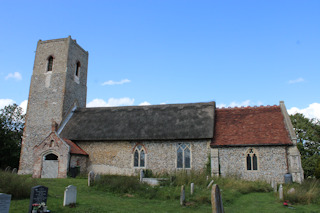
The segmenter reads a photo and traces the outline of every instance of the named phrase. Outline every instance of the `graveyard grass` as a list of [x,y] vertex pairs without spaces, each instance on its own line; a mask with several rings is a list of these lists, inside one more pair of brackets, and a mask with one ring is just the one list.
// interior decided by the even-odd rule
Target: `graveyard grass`
[[[211,212],[211,206],[209,202],[210,198],[210,189],[203,188],[199,189],[195,183],[195,194],[191,197],[189,183],[186,187],[186,198],[187,206],[181,207],[179,203],[180,186],[165,186],[159,189],[164,196],[157,197],[152,199],[145,198],[135,194],[113,193],[99,189],[99,186],[91,187],[87,187],[87,178],[68,178],[66,179],[38,179],[37,184],[49,187],[49,193],[47,202],[48,208],[52,213],[59,212],[112,212],[202,212]],[[231,189],[227,187],[235,182],[243,185],[235,179],[222,179],[217,181],[220,185],[225,212],[293,212],[319,212],[319,204],[299,205],[294,205],[294,210],[288,208],[283,206],[274,193],[267,189],[262,187],[262,191],[266,190],[270,192],[254,192],[248,190],[244,190],[244,186],[248,187],[247,183],[237,189]],[[72,208],[68,207],[63,207],[63,199],[65,187],[69,185],[73,185],[77,187],[77,202],[76,207]],[[29,205],[29,199],[24,199],[20,200],[11,200],[10,213],[25,213]],[[258,186],[263,183],[257,183]],[[255,188],[253,191],[257,191]]]

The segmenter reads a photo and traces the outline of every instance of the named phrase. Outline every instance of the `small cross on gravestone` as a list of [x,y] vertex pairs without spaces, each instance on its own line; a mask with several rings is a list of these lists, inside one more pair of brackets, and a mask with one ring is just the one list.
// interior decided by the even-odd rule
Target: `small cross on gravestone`
[[32,213],[32,205],[35,204],[39,204],[43,203],[47,204],[48,189],[49,188],[44,186],[38,185],[39,186],[32,187],[30,197],[29,209],[29,213]]
[[213,213],[224,213],[224,211],[222,199],[221,195],[220,190],[217,184],[215,184],[212,186],[211,195],[212,212]]
[[88,186],[93,186],[94,182],[94,179],[95,175],[93,171],[90,171],[88,174]]
[[9,211],[11,200],[11,195],[2,193],[0,193],[0,212],[3,213],[9,213]]
[[75,204],[76,202],[77,193],[77,189],[76,186],[70,185],[67,187],[66,188],[64,192],[64,197],[63,206],[66,206],[71,204]]

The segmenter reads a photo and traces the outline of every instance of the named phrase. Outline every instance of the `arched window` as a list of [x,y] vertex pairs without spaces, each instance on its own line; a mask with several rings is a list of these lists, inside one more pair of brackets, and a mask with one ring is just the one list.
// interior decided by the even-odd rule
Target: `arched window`
[[249,149],[246,153],[246,164],[247,170],[258,170],[258,163],[257,152],[253,149]]
[[52,154],[49,154],[45,156],[45,160],[58,160],[58,156],[54,154],[50,153]]
[[134,167],[145,167],[145,157],[146,159],[144,147],[141,145],[137,145],[134,150]]
[[53,56],[49,56],[48,59],[47,67],[47,71],[52,71],[53,65]]
[[178,143],[177,146],[177,168],[191,168],[191,155],[190,144],[188,143]]
[[75,76],[79,77],[80,73],[80,69],[81,65],[79,61],[76,63],[76,65]]

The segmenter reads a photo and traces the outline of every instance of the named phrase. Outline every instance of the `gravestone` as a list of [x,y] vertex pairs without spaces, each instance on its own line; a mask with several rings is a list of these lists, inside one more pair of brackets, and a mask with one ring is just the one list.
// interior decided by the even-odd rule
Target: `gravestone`
[[11,195],[2,193],[0,193],[0,212],[3,213],[9,213],[9,211],[11,200]]
[[289,189],[287,193],[290,194],[294,194],[295,192],[295,187],[294,189],[293,187]]
[[212,186],[211,195],[212,212],[213,213],[224,213],[224,211],[222,199],[221,195],[220,190],[217,184],[215,184]]
[[185,189],[183,184],[181,187],[180,201],[180,205],[183,206],[185,205]]
[[144,173],[142,169],[140,171],[140,182],[142,182],[144,177]]
[[279,189],[279,199],[282,200],[283,200],[283,188],[282,184],[280,184]]
[[275,183],[273,179],[271,181],[271,187],[273,190],[274,186]]
[[274,188],[273,186],[274,192],[277,192],[277,182],[274,182]]
[[48,189],[49,188],[44,186],[38,185],[39,186],[32,187],[31,191],[29,207],[29,213],[32,213],[32,204],[39,204],[43,203],[47,204]]
[[16,174],[17,172],[17,168],[14,168],[12,171],[13,174]]
[[93,171],[90,171],[88,174],[88,186],[93,186],[94,182],[94,179],[95,175]]
[[213,180],[208,184],[207,188],[209,189],[213,183],[215,181]]
[[194,183],[191,183],[190,190],[191,188],[190,192],[192,196],[194,192]]
[[5,172],[10,172],[11,168],[10,166],[7,166],[5,170]]
[[76,186],[70,185],[67,187],[66,188],[64,192],[64,197],[63,206],[66,206],[71,204],[75,204],[76,202],[77,193],[77,189]]
[[94,178],[94,181],[99,181],[101,178],[100,174],[96,174]]

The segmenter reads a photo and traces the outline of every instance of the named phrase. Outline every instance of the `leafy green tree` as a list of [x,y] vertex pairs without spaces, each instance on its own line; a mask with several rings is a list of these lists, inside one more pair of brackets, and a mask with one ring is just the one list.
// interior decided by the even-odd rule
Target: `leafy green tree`
[[294,115],[291,115],[291,121],[295,130],[297,137],[297,146],[300,152],[301,156],[302,166],[304,170],[305,177],[310,177],[308,176],[314,177],[316,172],[317,165],[319,161],[320,157],[320,122],[315,119],[310,119],[306,118],[303,114],[298,113]]
[[10,166],[13,168],[18,168],[20,155],[21,143],[24,125],[25,120],[25,116],[22,111],[22,108],[17,105],[18,104],[13,104],[0,109],[0,168],[4,169],[5,167]]

